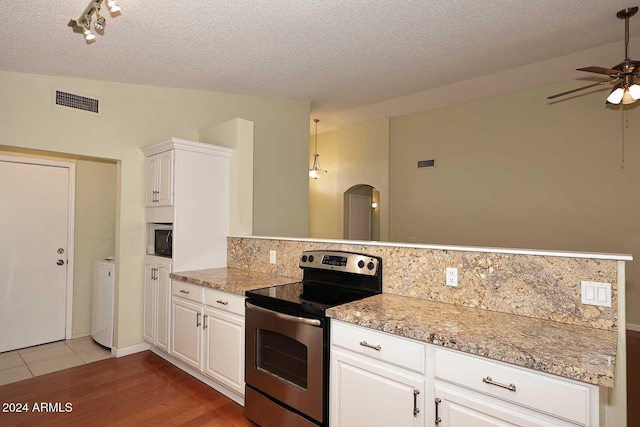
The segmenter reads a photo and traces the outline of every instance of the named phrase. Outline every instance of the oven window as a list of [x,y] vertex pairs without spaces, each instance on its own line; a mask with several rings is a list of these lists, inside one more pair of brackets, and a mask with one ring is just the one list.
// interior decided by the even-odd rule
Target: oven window
[[307,387],[307,347],[303,344],[287,336],[268,330],[258,329],[256,332],[256,364],[257,369],[270,374],[277,378],[306,391]]

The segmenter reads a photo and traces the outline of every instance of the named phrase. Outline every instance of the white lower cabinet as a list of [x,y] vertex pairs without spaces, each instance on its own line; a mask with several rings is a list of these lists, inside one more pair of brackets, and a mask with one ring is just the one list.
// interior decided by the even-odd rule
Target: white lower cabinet
[[331,373],[330,378],[330,425],[334,427],[351,427],[424,426],[424,403],[425,389],[424,362],[424,344],[411,342],[402,338],[332,321]]
[[380,426],[495,427],[594,427],[601,426],[600,387],[447,349],[337,321],[331,320],[330,426],[335,427]]
[[144,327],[143,331],[145,340],[165,352],[169,353],[170,335],[170,314],[171,292],[171,282],[170,275],[172,266],[171,261],[166,261],[156,257],[146,257],[145,262],[144,297],[143,304]]
[[220,310],[207,307],[205,313],[204,348],[205,352],[204,359],[204,374],[212,378],[240,395],[244,395],[244,363],[245,337],[244,316],[226,313]]
[[204,305],[179,298],[174,296],[172,302],[172,347],[171,354],[188,365],[198,370],[202,371],[202,324],[204,312]]
[[171,355],[239,396],[244,396],[244,324],[244,297],[174,280],[172,287],[172,324]]

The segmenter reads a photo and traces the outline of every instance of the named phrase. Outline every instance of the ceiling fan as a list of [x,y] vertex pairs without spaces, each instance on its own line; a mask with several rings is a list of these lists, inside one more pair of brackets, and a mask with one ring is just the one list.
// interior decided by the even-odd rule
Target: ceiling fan
[[636,102],[640,97],[640,85],[635,83],[635,78],[640,76],[640,61],[634,61],[629,58],[629,18],[635,15],[638,11],[638,7],[631,7],[617,12],[616,16],[620,19],[625,19],[625,58],[623,62],[610,68],[606,68],[594,66],[576,69],[582,71],[593,73],[606,75],[614,80],[608,81],[603,81],[560,93],[547,97],[547,99],[552,99],[608,83],[616,83],[608,97],[606,103],[615,104],[630,104]]

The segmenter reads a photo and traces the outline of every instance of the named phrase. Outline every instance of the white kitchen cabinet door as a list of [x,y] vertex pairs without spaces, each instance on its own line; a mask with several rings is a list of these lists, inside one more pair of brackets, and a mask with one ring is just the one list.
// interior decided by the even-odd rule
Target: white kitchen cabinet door
[[145,260],[144,269],[144,291],[143,304],[143,322],[144,320],[143,333],[144,339],[151,344],[155,346],[156,308],[156,289],[154,277],[155,277],[155,262],[151,260]]
[[172,300],[172,317],[171,354],[193,368],[202,371],[202,335],[203,305],[174,297]]
[[173,172],[174,156],[175,150],[168,151],[158,154],[158,161],[157,196],[157,202],[156,206],[173,206]]
[[146,175],[145,188],[145,207],[151,207],[156,206],[156,191],[157,187],[158,165],[158,156],[154,155],[145,158]]
[[518,408],[491,398],[469,391],[436,383],[435,388],[437,415],[440,421],[437,427],[515,427],[568,427],[577,425],[568,422],[544,415]]
[[166,352],[169,352],[170,324],[171,281],[170,276],[172,265],[170,261],[165,261],[149,257],[145,259],[144,278],[143,321],[144,319],[143,332],[144,340]]
[[156,330],[155,345],[164,351],[169,352],[170,327],[171,301],[171,281],[170,277],[171,269],[171,262],[158,261],[156,273],[156,311],[155,316]]
[[244,395],[245,325],[243,317],[207,307],[205,313],[204,327],[205,341],[204,373],[240,395]]
[[332,349],[331,358],[330,426],[335,427],[413,427],[424,426],[424,400],[425,380],[423,375],[414,374],[368,358]]
[[170,150],[164,152],[146,157],[145,161],[146,169],[145,202],[145,207],[173,206],[173,202],[174,184],[173,180],[174,170],[174,150]]

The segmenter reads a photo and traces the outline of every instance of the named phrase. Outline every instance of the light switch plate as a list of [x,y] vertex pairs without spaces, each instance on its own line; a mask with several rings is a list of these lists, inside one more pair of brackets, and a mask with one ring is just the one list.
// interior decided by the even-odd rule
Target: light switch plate
[[272,264],[276,264],[276,252],[275,250],[271,250],[269,251],[269,255],[270,263]]
[[587,281],[581,281],[581,301],[583,304],[599,306],[611,307],[611,284],[607,283]]

